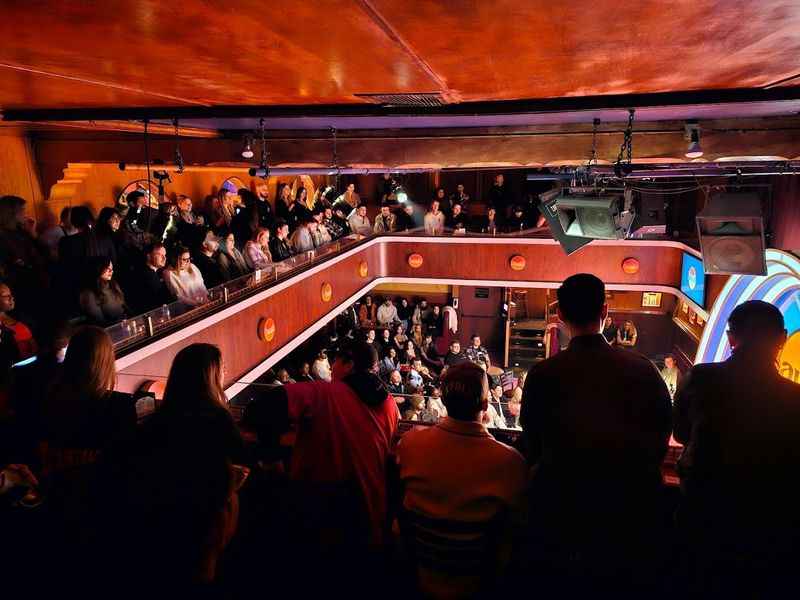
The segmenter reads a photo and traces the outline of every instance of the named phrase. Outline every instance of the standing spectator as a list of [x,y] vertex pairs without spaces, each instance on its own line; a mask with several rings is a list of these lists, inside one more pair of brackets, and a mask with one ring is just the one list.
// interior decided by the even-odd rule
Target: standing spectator
[[193,203],[191,197],[181,194],[177,196],[178,217],[176,221],[177,232],[176,237],[176,242],[190,248],[196,248],[201,244],[206,230],[204,217],[193,212]]
[[445,214],[439,210],[439,201],[435,199],[431,202],[430,209],[426,214],[424,218],[424,226],[426,234],[431,235],[440,235],[443,233],[445,221]]
[[367,295],[364,299],[359,308],[358,313],[359,326],[362,328],[374,327],[376,322],[376,312],[377,308],[371,296]]
[[426,325],[427,331],[431,333],[436,337],[442,336],[444,325],[444,319],[439,305],[433,305],[424,323]]
[[145,262],[135,271],[130,291],[130,295],[133,301],[133,307],[137,314],[142,314],[172,301],[171,295],[164,280],[163,271],[166,265],[167,253],[165,246],[159,241],[148,245],[145,249]]
[[270,239],[270,250],[274,262],[279,262],[291,258],[292,252],[288,242],[289,228],[288,224],[284,220],[280,219],[275,224],[275,236]]
[[502,225],[497,215],[497,210],[492,206],[488,206],[486,210],[486,214],[478,219],[474,220],[475,225],[473,230],[479,233],[485,233],[493,236],[502,230]]
[[428,307],[428,303],[426,299],[421,299],[417,304],[412,314],[412,323],[415,325],[420,324],[424,324],[427,328],[426,319],[432,310]]
[[289,202],[286,209],[284,219],[287,223],[291,232],[294,232],[296,228],[307,222],[307,219],[311,218],[311,214],[305,204],[297,201],[297,198],[301,196],[305,191],[305,189],[301,187],[293,200],[289,194]]
[[[404,485],[403,509],[407,512],[400,523],[425,523],[425,537],[416,535],[417,557],[429,556],[430,560],[416,560],[417,579],[421,593],[427,597],[491,597],[507,563],[512,532],[521,515],[528,470],[523,457],[515,450],[495,440],[480,421],[487,406],[487,381],[485,373],[474,364],[465,363],[449,369],[443,380],[443,397],[447,417],[435,425],[406,433],[398,445],[399,476]],[[483,554],[477,556],[469,550],[483,547]],[[488,537],[497,540],[494,544],[483,545]],[[429,546],[437,550],[430,554],[422,552]]]
[[[386,465],[397,429],[398,415],[396,403],[376,374],[378,360],[375,349],[361,342],[339,352],[333,366],[333,382],[300,383],[276,388],[250,404],[244,420],[259,432],[259,438],[273,439],[277,430],[287,428],[286,419],[306,422],[298,430],[292,458],[291,477],[296,481],[311,483],[341,483],[346,494],[349,483],[355,484],[355,496],[349,500],[357,507],[351,514],[339,514],[346,537],[354,543],[356,553],[367,546],[380,547],[385,542],[388,528],[388,512],[386,488]],[[277,427],[276,423],[284,420],[283,427]]]
[[104,207],[99,213],[96,225],[92,230],[87,240],[88,244],[87,251],[87,257],[103,257],[107,258],[116,264],[118,261],[117,247],[118,243],[117,236],[122,220],[120,215],[115,208],[109,207]]
[[163,271],[163,276],[166,284],[172,295],[180,301],[190,306],[198,306],[208,301],[208,292],[200,271],[191,261],[191,255],[188,249],[184,247],[179,247],[175,250],[170,266]]
[[417,347],[420,348],[423,346],[425,340],[425,336],[422,330],[422,324],[414,324],[412,326],[410,338]]
[[399,321],[397,309],[393,304],[391,298],[386,298],[384,302],[377,310],[376,318],[379,327],[386,327]]
[[324,350],[320,350],[320,351],[315,359],[311,369],[312,374],[315,379],[322,381],[331,382],[331,367],[328,359],[327,354]]
[[233,220],[235,214],[236,194],[223,185],[219,190],[212,203],[211,216],[211,224],[215,231],[219,231],[229,229]]
[[217,260],[225,281],[229,281],[242,276],[250,272],[243,255],[236,246],[235,237],[232,231],[226,231],[222,233],[220,247],[217,256]]
[[266,181],[261,180],[256,185],[256,201],[255,205],[258,215],[258,226],[268,228],[272,227],[274,219],[272,208],[269,197],[269,188]]
[[452,194],[450,198],[451,206],[455,206],[455,204],[460,204],[465,211],[469,203],[470,197],[465,191],[465,187],[462,183],[458,183],[456,187],[456,192]]
[[129,313],[123,292],[114,278],[114,270],[113,263],[106,257],[95,257],[90,260],[88,278],[85,286],[80,295],[80,305],[83,316],[87,318],[90,323],[106,327],[111,325],[127,317]]
[[608,309],[603,282],[591,274],[578,274],[567,278],[557,292],[559,317],[571,331],[570,347],[531,367],[525,385],[520,420],[527,442],[529,463],[538,464],[532,499],[533,533],[537,544],[567,545],[560,551],[580,554],[587,585],[598,585],[613,575],[618,584],[640,583],[650,578],[659,561],[649,561],[645,548],[652,548],[659,520],[659,500],[662,489],[661,465],[666,452],[671,426],[669,394],[654,365],[644,357],[610,347],[601,334]]
[[686,446],[678,464],[683,496],[678,512],[678,520],[700,580],[697,595],[728,597],[747,595],[755,597],[783,597],[794,578],[800,520],[797,509],[800,493],[794,481],[800,462],[797,434],[800,429],[800,386],[780,375],[775,366],[787,338],[783,316],[775,306],[762,301],[748,301],[736,307],[728,318],[728,339],[733,353],[725,362],[696,365],[689,371],[677,392],[674,405],[675,438]]
[[361,203],[359,194],[355,192],[355,184],[353,183],[348,184],[344,193],[337,198],[336,202],[344,201],[353,209],[355,209],[362,204]]
[[664,366],[660,371],[661,376],[665,383],[672,399],[674,397],[680,381],[680,373],[673,355],[669,354],[664,357]]
[[630,321],[626,320],[622,328],[617,331],[616,344],[622,348],[633,349],[636,345],[638,337],[638,333],[634,324]]
[[406,297],[401,297],[399,300],[399,304],[397,308],[398,318],[405,331],[409,330],[410,323],[412,314],[412,310]]
[[310,215],[303,218],[298,227],[292,232],[290,243],[295,253],[301,253],[315,250],[315,246],[314,235],[317,228],[317,222]]
[[450,213],[451,209],[445,189],[440,187],[436,189],[432,201],[438,202],[439,206],[442,211],[446,215]]
[[372,227],[367,212],[366,205],[361,204],[348,216],[348,223],[350,228],[353,233],[357,233],[361,235],[368,236],[372,233]]
[[209,230],[205,235],[199,250],[196,254],[194,260],[194,264],[201,274],[205,286],[209,289],[216,287],[224,282],[224,276],[217,260],[217,255],[219,248],[219,241],[213,231]]
[[493,183],[489,193],[489,200],[488,204],[495,207],[498,211],[502,218],[508,217],[507,211],[510,205],[509,194],[504,179],[504,175],[500,173],[495,175]]
[[277,218],[288,222],[289,215],[288,208],[292,201],[291,198],[291,189],[288,183],[280,182],[277,185],[277,196],[275,209]]
[[269,268],[272,263],[272,256],[269,248],[270,236],[269,230],[260,226],[254,233],[252,237],[246,244],[244,250],[244,254],[247,267],[251,270],[261,270]]
[[60,215],[58,224],[53,225],[44,230],[39,237],[39,241],[48,249],[50,257],[55,262],[58,258],[58,248],[61,238],[77,233],[77,230],[73,227],[70,219],[72,207],[68,206],[62,209]]
[[396,230],[396,225],[397,217],[392,213],[389,205],[383,204],[381,207],[381,213],[375,218],[374,229],[374,233],[388,233]]
[[402,326],[398,324],[395,328],[393,338],[393,342],[395,346],[398,350],[399,354],[404,361],[406,357],[407,344],[409,340]]

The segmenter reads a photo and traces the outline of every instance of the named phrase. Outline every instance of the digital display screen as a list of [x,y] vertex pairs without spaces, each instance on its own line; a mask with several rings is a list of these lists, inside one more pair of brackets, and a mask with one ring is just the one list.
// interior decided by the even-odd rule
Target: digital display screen
[[688,297],[701,307],[705,308],[705,272],[703,266],[702,260],[690,254],[684,252],[682,256],[681,280],[680,290]]

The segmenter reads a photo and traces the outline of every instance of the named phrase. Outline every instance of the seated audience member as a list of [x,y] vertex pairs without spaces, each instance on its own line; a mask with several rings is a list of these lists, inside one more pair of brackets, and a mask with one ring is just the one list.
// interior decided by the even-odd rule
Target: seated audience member
[[217,255],[217,261],[222,272],[224,280],[227,281],[241,277],[250,272],[244,257],[236,246],[234,233],[230,232],[223,232],[221,238],[219,251]]
[[607,342],[612,345],[615,345],[619,327],[618,328],[610,315],[606,317],[604,323],[603,332],[602,333]]
[[388,381],[390,373],[398,369],[398,363],[397,358],[398,354],[395,348],[390,346],[383,350],[383,357],[379,366],[380,374],[381,378],[385,381]]
[[315,247],[315,242],[314,237],[317,227],[317,223],[315,219],[309,215],[299,221],[298,225],[294,230],[291,236],[290,243],[295,253],[299,253],[313,251]]
[[129,313],[123,292],[114,278],[114,267],[112,262],[104,257],[94,257],[90,262],[89,273],[86,285],[80,294],[79,301],[82,315],[92,324],[107,327],[127,317]]
[[364,299],[360,306],[358,312],[359,326],[363,328],[374,327],[376,323],[376,313],[377,307],[373,302],[372,297],[368,295]]
[[352,209],[345,203],[338,203],[333,205],[332,210],[332,219],[341,230],[343,235],[349,235],[354,232],[352,231],[347,217],[350,213]]
[[332,240],[336,240],[348,234],[349,232],[349,227],[345,219],[341,219],[341,220],[334,215],[333,210],[330,206],[326,206],[324,209],[322,224],[328,232]]
[[300,368],[296,380],[298,383],[307,382],[312,382],[316,380],[312,377],[310,365],[307,361],[303,361],[300,366]]
[[496,209],[492,206],[488,206],[486,210],[486,214],[479,218],[473,221],[474,225],[473,230],[478,233],[484,233],[494,235],[503,230]]
[[4,283],[0,283],[0,335],[9,335],[13,340],[16,347],[17,360],[24,360],[36,354],[37,350],[36,342],[30,329],[26,324],[14,317],[11,313],[15,311],[16,305],[14,296],[10,287]]
[[312,365],[311,370],[312,376],[317,380],[329,382],[331,381],[331,368],[327,354],[324,350],[320,350]]
[[426,333],[423,338],[423,343],[419,346],[420,354],[424,364],[433,369],[440,370],[443,365],[442,361],[435,346],[432,335],[430,333]]
[[426,323],[426,319],[429,315],[431,311],[429,307],[426,299],[421,299],[417,304],[414,309],[411,320],[414,325],[423,325],[427,327]]
[[422,413],[425,408],[425,398],[420,394],[413,394],[408,398],[401,415],[403,419],[409,421],[421,421]]
[[[425,335],[422,330],[422,326],[419,324],[413,324],[412,327],[410,337],[409,339],[414,343],[417,348],[421,348],[423,346],[425,339]],[[407,328],[406,324],[402,325]]]
[[285,260],[291,257],[292,251],[288,243],[289,227],[287,223],[279,218],[275,225],[275,234],[270,240],[269,244],[273,262],[279,262]]
[[268,229],[264,228],[258,228],[253,235],[252,239],[248,240],[244,248],[244,255],[246,263],[249,269],[254,270],[261,270],[269,268],[272,263],[272,257],[269,248],[270,233]]
[[428,368],[424,365],[419,357],[415,357],[410,361],[411,369],[409,373],[409,378],[413,377],[419,383],[411,382],[418,387],[422,388],[433,381],[433,377]]
[[364,340],[367,344],[377,344],[375,330],[371,328],[367,329],[365,333]]
[[85,274],[88,253],[89,237],[94,224],[94,218],[91,211],[86,206],[74,206],[71,212],[71,221],[76,233],[72,235],[63,237],[59,240],[58,251],[58,268],[54,278],[56,287],[61,295],[68,300],[67,312],[73,312],[75,303],[72,299],[78,296]]
[[400,297],[397,307],[398,319],[404,330],[408,332],[413,311],[406,297]]
[[397,309],[390,298],[386,298],[382,305],[377,309],[376,318],[378,326],[382,327],[386,327],[399,321]]
[[[77,331],[70,339],[64,361],[57,378],[48,392],[44,412],[44,435],[48,449],[45,464],[59,460],[58,456],[48,453],[60,449],[85,450],[78,462],[93,462],[97,452],[132,439],[136,428],[137,418],[134,400],[129,394],[122,394],[114,391],[116,381],[114,348],[111,339],[102,328],[87,326]],[[52,464],[52,468],[58,468],[59,464]]]
[[145,247],[145,262],[134,273],[131,292],[134,300],[134,308],[137,314],[143,314],[165,304],[171,303],[173,299],[164,280],[163,272],[166,265],[167,251],[162,243],[156,242]]
[[159,204],[157,216],[153,226],[152,232],[155,239],[164,242],[167,246],[172,246],[176,241],[178,230],[177,224],[179,219],[179,211],[177,206],[168,201]]
[[661,376],[666,385],[671,397],[674,398],[676,392],[680,381],[680,372],[677,366],[674,356],[668,354],[664,359],[664,366],[660,371]]
[[237,194],[240,199],[240,205],[236,208],[234,217],[231,224],[231,230],[234,234],[237,241],[243,251],[246,242],[251,240],[259,227],[259,216],[256,204],[257,201],[254,193],[244,187],[238,190]]
[[442,335],[444,326],[444,320],[440,305],[433,305],[430,312],[424,322],[428,332],[432,333],[434,337],[438,337]]
[[669,394],[655,367],[646,357],[610,347],[601,334],[608,311],[604,283],[591,274],[577,274],[566,279],[558,290],[558,316],[571,332],[570,346],[556,355],[531,367],[525,384],[520,419],[526,441],[529,464],[537,464],[531,503],[533,545],[552,544],[553,551],[581,554],[580,565],[552,565],[556,574],[559,568],[577,569],[586,576],[573,582],[589,585],[634,585],[652,581],[653,571],[662,564],[653,558],[653,540],[660,522],[659,501],[662,490],[661,465],[666,452],[671,426]]
[[367,212],[366,205],[361,204],[348,216],[348,224],[352,232],[362,235],[367,236],[371,234],[373,230]]
[[224,372],[223,359],[218,347],[210,344],[195,343],[179,351],[172,363],[161,403],[156,411],[146,420],[138,437],[150,448],[162,448],[166,453],[180,440],[188,436],[206,445],[215,445],[215,450],[222,458],[235,462],[243,461],[244,446],[241,436],[230,412],[224,392]]
[[486,363],[487,368],[491,367],[491,362],[489,354],[485,347],[481,346],[481,337],[474,333],[471,338],[471,345],[464,353],[467,359],[473,362],[482,362]]
[[114,207],[105,207],[100,211],[95,225],[87,239],[88,244],[87,249],[87,256],[90,257],[98,256],[107,258],[116,263],[118,260],[118,255],[117,248],[119,243],[118,234],[122,220],[120,213]]
[[[141,249],[146,242],[146,235],[150,232],[155,221],[155,212],[149,205],[148,199],[142,191],[135,190],[127,194],[124,201],[128,209],[125,219],[122,226],[122,230],[129,243]],[[74,213],[73,215],[73,225],[74,223]]]
[[290,375],[287,369],[283,367],[277,370],[276,376],[277,382],[282,385],[297,383],[294,379],[290,377]]
[[389,205],[383,203],[380,214],[376,216],[373,229],[375,233],[388,233],[396,230],[396,216],[392,213]]
[[60,240],[64,237],[77,233],[77,231],[72,225],[70,218],[72,207],[68,206],[61,210],[58,224],[54,224],[43,231],[39,237],[39,241],[48,249],[51,260],[58,261],[58,249]]
[[325,209],[320,206],[315,209],[312,213],[312,217],[318,223],[314,232],[314,242],[316,248],[332,241],[332,236],[324,223],[324,215]]
[[[287,427],[286,418],[300,423],[292,457],[291,476],[292,480],[321,485],[321,490],[332,483],[342,486],[341,491],[350,489],[358,507],[349,515],[342,515],[341,527],[353,527],[345,533],[356,549],[367,545],[379,548],[386,540],[388,525],[387,519],[386,466],[398,422],[398,407],[376,374],[378,359],[374,348],[361,342],[342,350],[337,356],[333,366],[333,382],[300,383],[276,388],[253,401],[246,410],[245,423],[254,427],[263,441],[263,433],[273,440],[277,430]],[[283,428],[276,425],[283,421]]]
[[[495,440],[480,421],[488,405],[488,385],[485,373],[473,363],[463,363],[449,369],[442,382],[443,396],[447,417],[434,426],[406,432],[398,445],[399,476],[404,486],[402,529],[418,557],[426,556],[426,561],[416,560],[417,582],[422,596],[435,598],[492,597],[493,589],[502,578],[507,554],[499,549],[510,545],[510,533],[520,514],[528,472],[525,460],[517,451]],[[414,534],[424,528],[425,536]]]
[[424,218],[424,225],[425,233],[429,235],[439,235],[443,233],[445,222],[445,214],[439,210],[439,200],[433,200],[430,205],[430,209],[426,214]]
[[524,208],[519,205],[515,205],[512,210],[512,215],[508,220],[506,226],[506,230],[510,233],[522,231],[529,229],[533,226],[524,215]]
[[616,345],[628,349],[632,349],[636,346],[638,335],[635,325],[630,321],[625,321],[622,328],[618,329],[616,337]]
[[456,364],[467,361],[469,359],[461,351],[460,342],[457,340],[452,340],[450,344],[449,349],[443,360],[445,366],[450,367]]
[[[417,356],[417,351],[415,346],[412,340],[406,339],[406,341],[403,345],[401,353],[402,363],[410,365],[414,360],[419,358],[421,358]],[[404,333],[402,337],[405,337]]]
[[402,232],[411,230],[417,228],[417,219],[414,213],[414,206],[411,202],[407,202],[397,216],[396,227],[396,231]]
[[170,266],[163,271],[163,277],[167,287],[173,296],[178,300],[190,306],[198,306],[208,301],[208,292],[202,275],[197,267],[191,263],[191,255],[188,249],[184,247],[178,247],[174,252]]
[[398,350],[398,361],[400,360],[399,351],[393,340],[393,333],[391,329],[387,327],[381,330],[381,335],[377,342],[384,352],[387,348],[392,347]]
[[219,250],[219,241],[215,234],[209,230],[205,235],[197,253],[194,258],[193,264],[199,271],[203,279],[205,286],[209,289],[216,287],[224,282],[224,276],[222,271],[216,258]]
[[507,428],[508,416],[507,407],[507,403],[503,393],[503,389],[500,384],[492,385],[490,383],[490,404],[494,409],[497,415],[498,428]]
[[725,362],[696,365],[689,371],[677,392],[674,405],[674,437],[686,446],[679,463],[683,496],[678,512],[678,520],[695,561],[695,568],[707,585],[704,595],[714,592],[720,596],[783,597],[794,576],[800,519],[797,509],[800,493],[793,481],[800,466],[800,447],[797,443],[797,433],[800,429],[800,386],[782,376],[775,366],[787,337],[783,316],[775,306],[762,301],[748,301],[736,307],[728,318],[728,339],[733,353]]
[[177,203],[178,213],[176,221],[177,232],[175,238],[175,243],[183,245],[190,248],[198,248],[202,243],[207,231],[203,215],[196,214],[193,210],[193,203],[191,198],[185,195],[180,194],[177,198]]
[[[394,370],[389,374],[387,388],[391,394],[400,396],[406,394],[406,389],[399,370]],[[404,399],[398,397],[398,401],[401,403]]]
[[453,230],[454,233],[465,233],[469,227],[469,218],[467,214],[463,212],[461,203],[454,203],[452,207],[450,215],[445,219],[445,226],[449,229]]
[[428,398],[428,406],[429,410],[433,411],[437,414],[438,418],[443,418],[447,416],[447,410],[442,400],[441,389],[438,387],[433,387]]

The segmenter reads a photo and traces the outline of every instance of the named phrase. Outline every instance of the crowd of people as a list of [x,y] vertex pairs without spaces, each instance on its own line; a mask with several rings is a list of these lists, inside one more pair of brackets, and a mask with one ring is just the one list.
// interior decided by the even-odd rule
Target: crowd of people
[[[296,383],[283,371],[245,407],[240,424],[235,422],[224,394],[225,359],[214,345],[192,344],[175,355],[161,402],[144,416],[134,395],[117,392],[114,349],[106,330],[95,326],[55,330],[37,350],[37,360],[15,368],[10,398],[14,421],[0,436],[0,507],[6,564],[18,582],[44,572],[63,588],[108,594],[111,585],[122,595],[147,590],[166,594],[171,585],[207,597],[244,597],[265,584],[275,593],[331,590],[358,595],[376,592],[399,597],[487,597],[533,585],[546,597],[586,594],[621,597],[781,597],[792,578],[798,531],[796,469],[800,463],[800,387],[778,375],[774,362],[786,338],[781,312],[759,300],[740,305],[729,317],[729,340],[734,353],[726,363],[695,366],[677,388],[674,405],[660,372],[643,355],[610,345],[602,334],[608,310],[603,283],[592,275],[574,275],[558,289],[559,315],[572,334],[567,348],[531,368],[523,385],[518,421],[523,431],[516,449],[499,442],[488,432],[486,417],[496,401],[486,367],[492,360],[476,336],[464,353],[454,337],[443,354],[436,349],[437,319],[425,304],[381,302],[381,315],[370,298],[357,307],[361,339],[341,340],[331,365],[323,351],[300,369]],[[686,446],[679,464],[682,494],[676,512],[665,500],[661,469],[671,433]],[[442,410],[436,423],[399,434],[400,412]],[[396,386],[412,385],[438,400],[424,408]],[[288,431],[294,431],[290,458],[284,450]],[[401,359],[411,368],[397,381]]]

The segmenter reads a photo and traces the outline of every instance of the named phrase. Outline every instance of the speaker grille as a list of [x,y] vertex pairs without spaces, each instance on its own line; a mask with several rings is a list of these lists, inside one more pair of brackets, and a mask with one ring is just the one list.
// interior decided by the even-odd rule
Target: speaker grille
[[613,216],[608,210],[595,208],[581,208],[578,212],[583,235],[587,237],[603,239],[616,239],[616,231]]
[[433,107],[444,106],[446,103],[440,93],[411,93],[409,94],[355,94],[355,96],[372,103],[386,106],[401,107]]
[[761,275],[766,274],[764,253],[760,236],[723,236],[721,237],[704,237],[702,241],[704,268],[706,273],[717,274],[744,274]]

